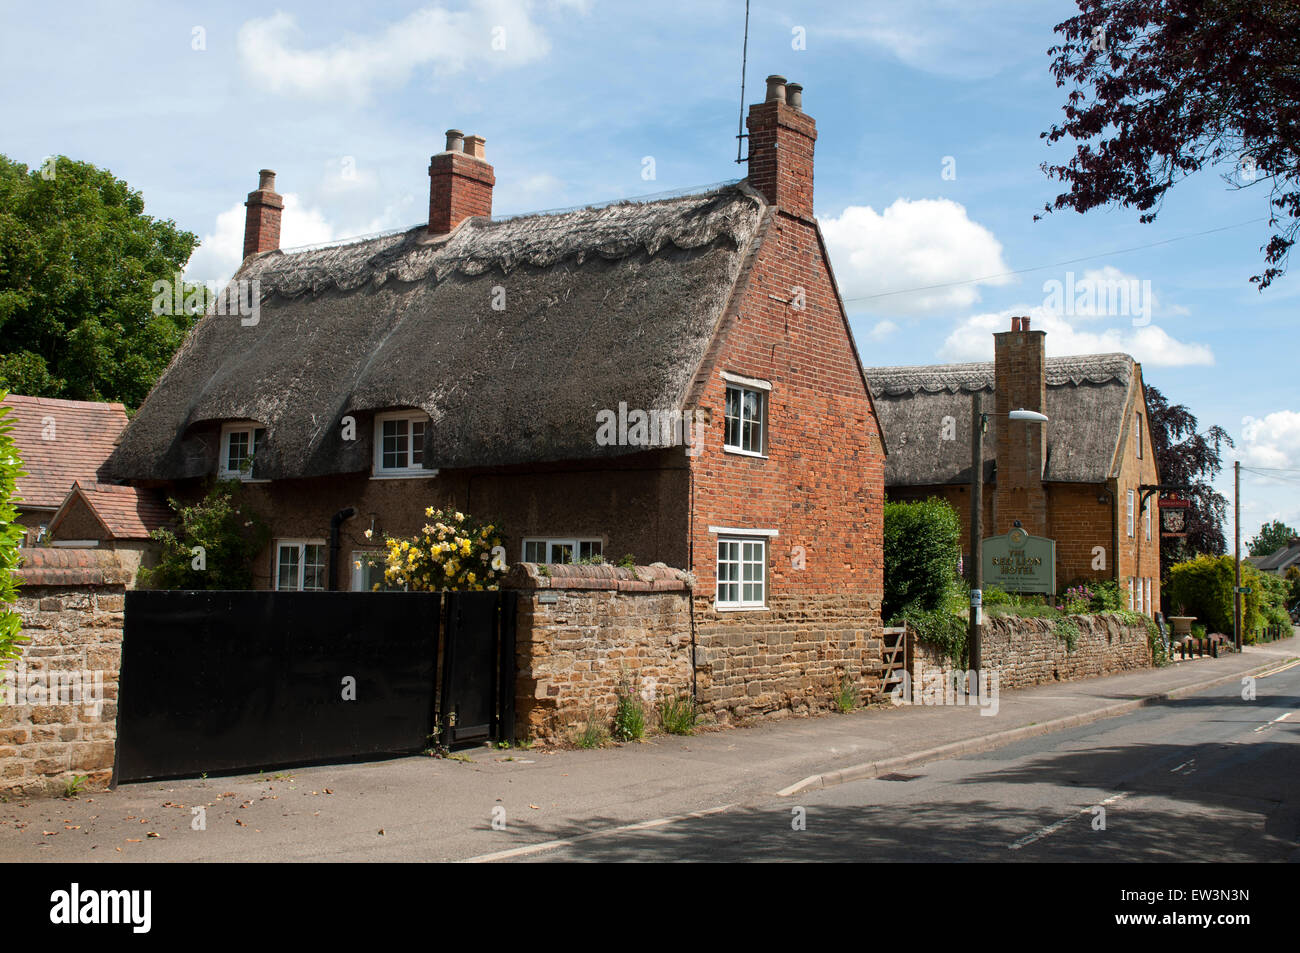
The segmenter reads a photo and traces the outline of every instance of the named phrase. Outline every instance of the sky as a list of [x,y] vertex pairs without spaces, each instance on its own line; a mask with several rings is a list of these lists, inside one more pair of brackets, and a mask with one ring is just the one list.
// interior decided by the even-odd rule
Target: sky
[[[195,233],[202,241],[185,272],[189,280],[224,281],[240,263],[245,199],[263,167],[276,170],[285,202],[281,244],[286,249],[416,225],[427,217],[428,162],[452,127],[483,137],[496,174],[495,214],[556,209],[699,187],[744,177],[736,158],[745,9],[743,0],[637,3],[590,0],[439,0],[432,2],[64,3],[55,17],[3,0],[0,15],[0,152],[34,167],[57,153],[105,167],[143,193],[147,212]],[[1295,319],[1300,299],[1300,267],[1262,293],[1247,280],[1261,270],[1268,215],[1266,182],[1248,188],[1231,169],[1201,172],[1170,192],[1155,224],[1141,225],[1131,209],[1033,216],[1058,193],[1039,166],[1065,159],[1068,147],[1039,138],[1060,117],[1065,96],[1049,73],[1053,27],[1076,9],[1070,0],[872,0],[808,3],[751,2],[744,102],[761,101],[766,74],[777,73],[804,86],[804,110],[817,121],[815,205],[863,362],[869,366],[992,359],[992,331],[1009,329],[1011,315],[1027,314],[1046,332],[1048,355],[1126,351],[1142,363],[1145,382],[1234,438],[1218,487],[1232,500],[1231,461],[1242,460],[1242,542],[1273,518],[1300,528],[1300,424]]]

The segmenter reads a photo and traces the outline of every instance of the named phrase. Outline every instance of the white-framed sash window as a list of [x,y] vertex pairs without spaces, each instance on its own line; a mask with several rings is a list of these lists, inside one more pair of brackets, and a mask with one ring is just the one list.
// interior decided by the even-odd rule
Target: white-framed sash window
[[724,451],[753,456],[766,456],[768,435],[768,407],[771,384],[765,381],[723,373],[725,382]]
[[777,535],[775,531],[761,530],[748,531],[710,527],[710,531],[718,533],[717,546],[715,608],[722,610],[767,609],[767,551],[769,538]]
[[434,476],[435,472],[424,468],[424,441],[429,419],[423,412],[400,411],[379,414],[375,416],[373,472],[375,476]]
[[554,538],[528,537],[523,540],[521,556],[523,562],[566,564],[603,555],[603,540],[595,538]]
[[282,539],[275,542],[274,588],[278,591],[324,591],[327,587],[327,558],[326,545],[323,540],[304,540]]
[[265,428],[255,422],[237,422],[223,425],[221,435],[219,451],[218,476],[223,479],[238,479],[248,481],[253,479],[252,470],[257,451],[264,438]]

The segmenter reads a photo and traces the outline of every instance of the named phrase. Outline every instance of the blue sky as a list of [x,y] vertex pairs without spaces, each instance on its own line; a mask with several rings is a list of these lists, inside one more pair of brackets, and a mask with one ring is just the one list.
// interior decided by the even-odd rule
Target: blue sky
[[[283,245],[308,244],[416,224],[427,214],[427,162],[450,126],[484,137],[497,177],[493,208],[504,215],[695,187],[744,176],[735,157],[744,0],[638,3],[603,0],[490,0],[372,3],[60,4],[58,17],[39,15],[31,6],[4,2],[0,54],[2,152],[32,166],[57,152],[105,166],[143,192],[149,213],[174,220],[203,239],[187,277],[221,280],[238,265],[245,199],[262,167],[275,168],[286,200]],[[1048,72],[1052,27],[1075,9],[1069,0],[927,0],[803,4],[753,1],[751,11],[746,102],[760,100],[765,75],[777,72],[804,86],[804,109],[818,121],[816,204],[863,358],[869,366],[983,359],[1011,314],[1030,313],[1047,333],[1049,354],[1126,350],[1142,361],[1146,381],[1234,436],[1244,466],[1300,469],[1300,412],[1294,343],[1300,272],[1260,294],[1247,279],[1261,269],[1266,189],[1232,189],[1215,173],[1204,173],[1173,190],[1155,225],[1139,225],[1133,212],[1106,210],[1032,217],[1057,192],[1038,167],[1067,153],[1038,138],[1058,118],[1063,97]],[[1243,478],[1243,538],[1274,517],[1300,527],[1299,472],[1284,482],[1249,471]],[[1137,293],[1127,310],[1051,307],[1048,281],[1089,288],[1110,279]],[[1230,498],[1230,470],[1220,485]]]

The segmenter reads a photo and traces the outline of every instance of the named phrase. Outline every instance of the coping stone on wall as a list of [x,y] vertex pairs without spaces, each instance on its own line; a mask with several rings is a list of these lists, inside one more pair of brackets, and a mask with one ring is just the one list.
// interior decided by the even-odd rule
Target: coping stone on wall
[[123,585],[131,582],[132,572],[122,565],[117,553],[110,550],[51,547],[20,548],[20,566],[13,572],[20,584],[29,587]]
[[694,581],[690,573],[658,563],[647,566],[623,567],[606,564],[541,564],[525,562],[512,565],[501,586],[508,589],[570,589],[603,590],[623,592],[652,592],[691,591]]

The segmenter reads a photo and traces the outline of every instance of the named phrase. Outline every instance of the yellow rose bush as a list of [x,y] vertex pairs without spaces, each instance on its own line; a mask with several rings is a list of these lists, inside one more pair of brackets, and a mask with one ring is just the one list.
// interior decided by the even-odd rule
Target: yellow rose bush
[[496,589],[498,580],[505,575],[507,567],[505,558],[494,558],[493,549],[502,545],[502,530],[498,523],[478,520],[461,512],[430,507],[425,510],[426,523],[415,537],[386,537],[385,581],[386,585],[420,591]]

